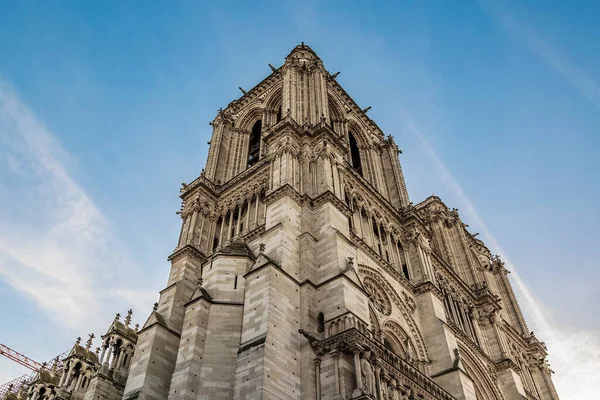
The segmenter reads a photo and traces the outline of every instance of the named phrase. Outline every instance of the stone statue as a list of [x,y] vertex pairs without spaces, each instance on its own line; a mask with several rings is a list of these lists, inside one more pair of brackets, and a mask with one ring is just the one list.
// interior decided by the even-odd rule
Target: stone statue
[[361,358],[361,371],[364,391],[368,394],[375,394],[375,377],[373,368],[369,360],[371,355],[371,351],[365,351],[363,354],[363,358]]
[[406,357],[407,361],[412,363],[414,359],[414,352],[412,346],[412,344],[410,338],[406,338],[405,344],[406,350]]
[[394,379],[393,378],[388,387],[389,399],[392,400],[400,400],[400,395],[397,389],[396,388],[396,380]]

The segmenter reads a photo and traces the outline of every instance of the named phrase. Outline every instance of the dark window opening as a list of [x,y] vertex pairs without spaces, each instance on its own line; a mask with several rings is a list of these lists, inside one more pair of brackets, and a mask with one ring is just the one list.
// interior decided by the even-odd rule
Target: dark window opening
[[280,122],[282,119],[282,109],[281,105],[278,109],[276,122]]
[[378,239],[379,239],[379,234],[377,226],[375,222],[373,221],[372,227],[374,236]]
[[262,121],[258,119],[252,128],[250,137],[248,155],[248,159],[247,166],[250,167],[257,163],[260,157],[260,145],[262,125]]
[[325,329],[324,322],[324,315],[321,311],[317,316],[317,332],[319,333],[324,332],[324,327]]
[[234,286],[234,290],[237,289],[238,277],[238,275],[235,275]]
[[217,220],[216,228],[215,229],[215,236],[213,239],[213,245],[212,250],[214,251],[217,247],[219,243],[220,239],[221,227],[223,223],[223,221],[222,217],[219,217]]
[[392,345],[388,339],[386,337],[384,340],[384,345],[386,348],[394,353],[395,353],[394,349]]
[[404,276],[407,280],[411,280],[410,279],[408,268],[406,264],[402,264],[402,271]]
[[353,134],[349,132],[350,151],[352,167],[361,175],[363,174],[362,171],[362,167],[361,163],[360,154],[357,142]]

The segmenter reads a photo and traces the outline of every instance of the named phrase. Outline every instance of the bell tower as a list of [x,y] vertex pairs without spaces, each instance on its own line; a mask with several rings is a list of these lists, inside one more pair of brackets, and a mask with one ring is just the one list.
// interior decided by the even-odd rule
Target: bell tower
[[170,259],[169,279],[145,325],[136,333],[123,399],[183,399],[493,399],[514,398],[557,399],[544,362],[545,349],[534,337],[530,337],[507,279],[485,245],[468,232],[456,213],[435,196],[415,205],[409,199],[395,143],[343,89],[311,48],[301,43],[263,81],[218,112],[211,124],[213,131],[206,167],[197,178],[181,187],[181,233]]

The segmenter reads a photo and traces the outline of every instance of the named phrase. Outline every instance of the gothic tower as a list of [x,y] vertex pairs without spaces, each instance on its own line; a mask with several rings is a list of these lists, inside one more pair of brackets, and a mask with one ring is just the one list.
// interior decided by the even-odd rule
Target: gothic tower
[[206,168],[194,181],[181,187],[181,234],[172,256],[170,276],[156,307],[138,333],[122,398],[150,400],[179,399],[523,399],[558,400],[552,383],[544,345],[529,332],[501,261],[467,230],[457,213],[433,196],[414,206],[409,200],[394,138],[386,135],[345,92],[312,49],[303,44],[293,49],[281,67],[216,115]]

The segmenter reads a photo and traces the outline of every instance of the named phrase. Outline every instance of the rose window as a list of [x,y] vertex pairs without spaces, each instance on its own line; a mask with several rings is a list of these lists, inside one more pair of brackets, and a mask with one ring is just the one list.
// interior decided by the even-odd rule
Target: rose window
[[371,279],[365,278],[364,282],[363,282],[365,290],[369,296],[371,302],[376,310],[382,314],[387,315],[391,315],[391,307],[390,302],[387,296],[383,290]]

